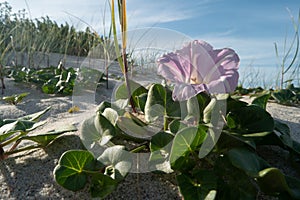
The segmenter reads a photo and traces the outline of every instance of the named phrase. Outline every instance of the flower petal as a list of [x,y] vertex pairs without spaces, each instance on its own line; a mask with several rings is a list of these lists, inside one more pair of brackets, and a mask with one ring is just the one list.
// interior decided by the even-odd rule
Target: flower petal
[[192,85],[190,84],[179,83],[175,85],[172,95],[173,100],[176,101],[183,101],[195,96],[200,93],[208,90],[205,84]]
[[237,71],[233,70],[227,72],[218,79],[211,82],[207,84],[207,91],[210,93],[215,93],[213,94],[219,93],[223,94],[225,93],[229,93],[234,91],[238,83],[238,81],[239,75]]
[[176,82],[185,82],[185,80],[189,73],[186,59],[185,59],[181,56],[178,54],[173,53],[169,53],[160,58],[157,62],[159,63],[157,73],[162,76],[168,80]]

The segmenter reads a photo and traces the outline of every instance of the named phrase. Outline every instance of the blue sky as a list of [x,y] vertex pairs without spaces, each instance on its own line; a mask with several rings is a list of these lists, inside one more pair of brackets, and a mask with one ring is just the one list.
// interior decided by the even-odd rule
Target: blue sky
[[[211,44],[216,48],[230,47],[234,49],[239,55],[241,59],[241,71],[248,70],[250,65],[254,68],[264,69],[262,76],[270,77],[268,72],[274,72],[278,62],[275,55],[274,42],[278,43],[279,48],[279,52],[283,52],[283,45],[286,34],[290,40],[293,36],[293,26],[287,7],[297,20],[300,5],[298,0],[206,0],[127,0],[129,30],[144,27],[158,27],[170,29],[183,33],[194,39],[201,39],[206,41]],[[12,6],[14,11],[24,8],[30,11],[31,18],[37,18],[47,15],[52,19],[60,23],[67,21],[77,27],[82,29],[85,25],[72,15],[74,15],[90,24],[96,30],[101,34],[109,25],[109,12],[104,19],[105,7],[108,9],[106,0],[91,0],[87,1],[77,0],[27,0],[27,6],[25,0],[9,0],[10,5]]]

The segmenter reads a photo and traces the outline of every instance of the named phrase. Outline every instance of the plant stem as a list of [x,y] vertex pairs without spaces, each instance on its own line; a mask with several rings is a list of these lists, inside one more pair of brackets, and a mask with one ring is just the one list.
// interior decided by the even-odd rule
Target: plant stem
[[36,149],[42,147],[40,146],[29,146],[21,148],[20,148],[16,150],[5,152],[4,155],[7,156],[17,153],[28,150],[31,150]]
[[168,128],[168,119],[166,115],[164,115],[164,130],[165,132]]
[[125,82],[127,89],[128,96],[130,104],[134,113],[136,113],[136,111],[135,107],[131,93],[131,90],[128,77],[128,66],[126,50],[127,40],[127,23],[126,4],[126,0],[121,0],[121,22],[122,40],[122,53],[124,68],[124,74]]
[[133,112],[136,113],[136,111],[133,100],[131,95],[131,91],[128,79],[128,68],[127,64],[126,47],[126,33],[127,29],[126,16],[126,1],[124,0],[120,1],[118,5],[122,7],[120,9],[119,7],[119,12],[121,28],[122,36],[122,59],[119,57],[120,53],[119,44],[118,44],[116,27],[115,18],[114,4],[114,0],[112,0],[111,3],[111,14],[112,24],[112,28],[114,39],[116,54],[118,57],[118,61],[119,63],[124,76],[125,82],[127,89],[128,96]]
[[124,74],[125,82],[127,88],[127,92],[130,104],[134,113],[137,113],[134,103],[131,93],[131,91],[128,75],[128,66],[126,53],[126,49],[123,48],[123,60],[125,72]]
[[146,145],[143,145],[139,146],[136,148],[130,151],[132,153],[137,153],[146,148]]
[[20,143],[21,141],[22,140],[17,140],[9,150],[8,152],[14,151]]
[[21,132],[21,133],[14,137],[8,140],[7,140],[1,144],[1,147],[3,147],[10,144],[11,143],[18,140],[20,136],[24,135],[25,134]]

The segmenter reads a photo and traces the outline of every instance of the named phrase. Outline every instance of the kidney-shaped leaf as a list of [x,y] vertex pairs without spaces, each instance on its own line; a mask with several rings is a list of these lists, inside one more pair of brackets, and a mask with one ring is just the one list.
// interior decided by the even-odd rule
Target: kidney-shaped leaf
[[64,153],[59,160],[58,164],[55,168],[53,174],[54,172],[54,177],[57,183],[65,188],[69,190],[76,191],[82,189],[85,185],[87,181],[87,175],[86,170],[89,171],[93,170],[95,165],[96,161],[91,153],[87,151],[81,150],[69,150]]
[[110,176],[114,179],[118,181],[123,180],[129,171],[130,171],[132,163],[132,159],[130,154],[129,152],[125,150],[124,146],[116,145],[105,149],[101,156],[96,159],[99,161],[106,166],[107,166],[106,171],[105,173]]
[[231,128],[243,134],[255,133],[264,132],[272,132],[274,129],[274,121],[271,115],[266,111],[260,107],[255,105],[251,105],[249,106],[241,107],[237,109],[234,109],[228,113],[227,118],[226,118],[229,123],[230,121],[230,128]]
[[175,136],[173,142],[170,155],[170,160],[171,166],[177,168],[176,165],[178,165],[177,159],[179,161],[185,161],[179,158],[185,157],[191,153],[191,152],[195,151],[197,147],[202,144],[206,136],[206,132],[201,129],[203,128],[199,127],[187,127],[178,132]]

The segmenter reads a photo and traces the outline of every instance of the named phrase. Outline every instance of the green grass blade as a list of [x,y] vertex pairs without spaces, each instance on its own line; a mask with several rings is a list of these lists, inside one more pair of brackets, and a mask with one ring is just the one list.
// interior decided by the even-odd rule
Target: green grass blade
[[112,26],[114,41],[116,54],[118,61],[120,65],[121,71],[122,69],[123,74],[125,74],[125,67],[121,56],[119,55],[121,55],[119,46],[117,38],[116,24],[115,19],[115,13],[114,4],[114,0],[112,0],[111,3],[111,14]]

